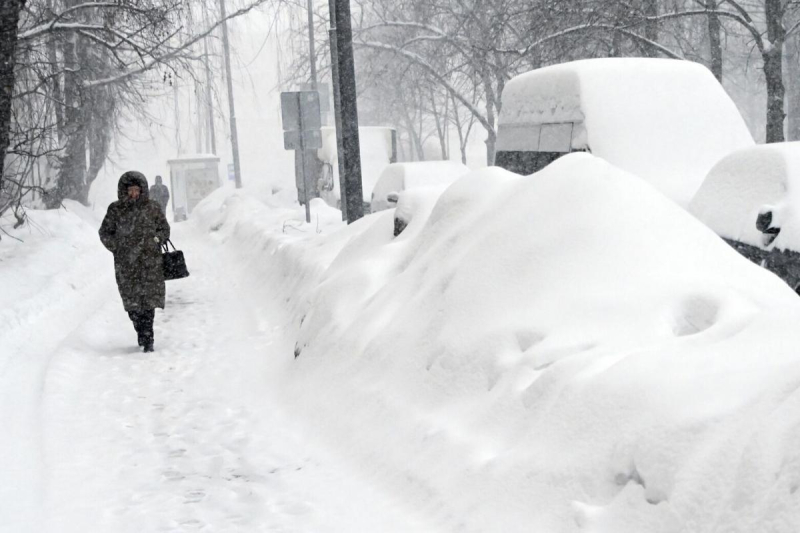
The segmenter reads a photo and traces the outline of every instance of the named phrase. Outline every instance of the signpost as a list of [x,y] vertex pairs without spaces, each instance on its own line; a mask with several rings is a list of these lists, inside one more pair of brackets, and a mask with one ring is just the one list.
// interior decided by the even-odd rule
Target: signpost
[[328,115],[331,111],[330,96],[330,86],[328,83],[318,82],[315,89],[311,84],[306,84],[304,83],[299,86],[301,91],[318,91],[320,98],[321,121],[323,126],[328,126]]
[[293,150],[300,151],[301,169],[306,216],[306,222],[310,224],[310,194],[309,173],[306,168],[305,150],[314,150],[322,148],[320,102],[319,93],[315,91],[281,92],[281,108],[284,133],[284,146],[286,150]]

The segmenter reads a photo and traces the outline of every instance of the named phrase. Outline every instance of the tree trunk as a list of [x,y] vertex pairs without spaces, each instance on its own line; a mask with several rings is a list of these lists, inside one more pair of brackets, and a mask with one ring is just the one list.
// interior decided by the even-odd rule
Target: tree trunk
[[765,43],[763,54],[764,67],[767,89],[767,114],[766,143],[784,142],[784,108],[785,88],[783,82],[782,49],[785,36],[785,30],[782,23],[783,15],[782,0],[765,0],[765,13],[767,25],[767,36],[769,42]]
[[[648,20],[645,23],[645,37],[652,42],[658,42],[658,20]],[[650,17],[658,17],[658,5],[657,0],[643,0],[643,4],[642,6],[645,16]],[[645,54],[650,57],[658,57],[658,52],[653,47],[647,46],[644,49]]]
[[487,152],[487,164],[490,166],[494,165],[496,150],[496,137],[495,114],[495,110],[498,106],[496,96],[488,76],[485,76],[483,81],[486,101],[486,118],[489,125],[486,142]]
[[453,117],[459,138],[459,145],[461,156],[461,161],[465,166],[467,161],[466,154],[466,142],[462,124],[459,114],[459,110],[454,96],[450,94],[450,98],[452,102]]
[[71,35],[65,43],[63,51],[65,70],[64,78],[65,120],[64,131],[66,139],[65,153],[61,158],[56,187],[48,199],[47,204],[49,208],[57,208],[65,198],[85,202],[83,195],[86,183],[86,139],[88,134],[90,117],[89,104],[85,100],[81,85],[82,73],[81,68],[87,66],[88,59],[84,43],[78,35]]
[[785,64],[788,83],[787,92],[787,106],[788,110],[787,125],[787,140],[792,141],[800,140],[800,41],[796,36],[787,43]]
[[400,100],[402,105],[403,117],[409,136],[409,142],[411,149],[411,159],[414,160],[414,154],[416,153],[418,161],[424,161],[424,154],[421,140],[417,132],[412,118],[408,110],[408,106],[402,94],[400,94]]
[[[445,107],[444,116],[440,115],[437,105],[435,94],[435,91],[431,86],[430,93],[431,111],[434,117],[434,121],[439,142],[442,160],[448,160],[447,145],[446,135],[447,135],[445,126],[447,118],[447,108]],[[448,102],[446,98],[444,102]]]
[[[47,42],[48,59],[50,63],[55,114],[57,139],[60,144],[64,138],[64,113],[63,98],[61,82],[61,76],[58,72],[60,67],[59,66],[57,47],[57,35],[53,34],[48,37]],[[53,0],[48,0],[48,8],[53,10]]]
[[[711,62],[710,66],[712,72],[719,82],[722,82],[723,72],[723,62],[721,42],[721,25],[719,17],[716,13],[709,13],[707,22]],[[715,11],[718,7],[718,0],[707,0],[706,5],[707,9]]]
[[612,37],[611,47],[609,53],[609,57],[621,57],[621,43],[622,35],[619,31],[614,31]]
[[397,139],[398,157],[400,162],[410,161],[410,158],[406,156],[403,139],[402,140],[401,130],[398,129],[397,134]]
[[[15,81],[15,57],[17,42],[17,33],[20,14],[27,0],[1,0],[0,5],[0,166],[0,170],[4,170],[4,163],[10,140],[10,134],[12,102]],[[0,172],[0,191],[3,191],[3,172]]]
[[110,152],[113,123],[114,103],[112,97],[107,88],[95,89],[91,107],[90,118],[88,125],[89,157],[89,162],[80,196],[77,200],[85,205],[89,204],[89,195],[90,189],[103,166]]

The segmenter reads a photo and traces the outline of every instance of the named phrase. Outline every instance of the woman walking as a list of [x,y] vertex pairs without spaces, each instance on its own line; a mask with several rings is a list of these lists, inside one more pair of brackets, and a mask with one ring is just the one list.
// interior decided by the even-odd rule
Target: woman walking
[[138,336],[138,342],[145,352],[154,352],[154,338],[153,327],[155,308],[165,308],[165,287],[160,246],[170,237],[170,228],[165,216],[157,204],[149,199],[148,185],[145,176],[139,172],[129,171],[122,175],[118,184],[118,200],[110,205],[99,231],[101,242],[114,256],[116,281],[124,308],[132,321]]

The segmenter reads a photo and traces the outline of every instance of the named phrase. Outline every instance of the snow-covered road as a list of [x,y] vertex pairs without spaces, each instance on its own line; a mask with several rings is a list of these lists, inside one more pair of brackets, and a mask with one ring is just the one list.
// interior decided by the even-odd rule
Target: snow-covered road
[[19,342],[17,359],[41,357],[42,376],[32,378],[16,420],[17,456],[0,462],[0,467],[17,479],[10,488],[19,504],[0,511],[0,530],[45,532],[260,531],[433,531],[396,495],[383,491],[344,458],[332,450],[280,400],[280,364],[290,364],[280,351],[292,351],[292,340],[283,338],[284,317],[278,306],[244,268],[187,226],[175,225],[174,239],[186,252],[192,277],[168,283],[167,309],[156,316],[156,353],[139,353],[132,326],[123,311],[107,264],[90,265],[102,255],[81,258],[86,283],[96,288],[48,330],[46,313],[25,326],[27,343]]

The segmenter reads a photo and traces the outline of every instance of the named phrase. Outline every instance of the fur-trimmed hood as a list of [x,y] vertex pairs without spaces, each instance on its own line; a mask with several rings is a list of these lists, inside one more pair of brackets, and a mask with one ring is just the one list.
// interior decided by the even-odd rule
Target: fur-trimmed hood
[[149,189],[146,177],[141,173],[137,171],[128,171],[121,175],[118,184],[118,199],[122,201],[126,200],[128,187],[135,185],[140,187],[140,199],[146,200],[149,199]]

